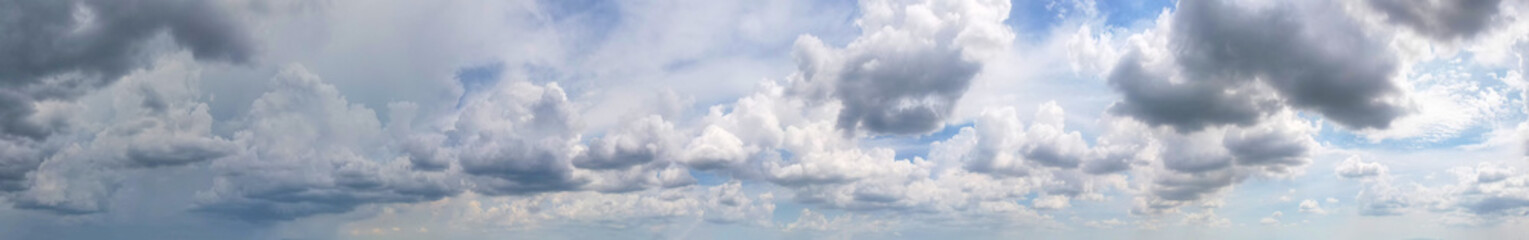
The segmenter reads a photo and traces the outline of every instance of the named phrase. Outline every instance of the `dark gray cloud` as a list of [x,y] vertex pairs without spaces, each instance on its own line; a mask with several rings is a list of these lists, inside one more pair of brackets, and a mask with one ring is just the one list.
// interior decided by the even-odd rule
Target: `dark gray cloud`
[[1500,11],[1501,0],[1368,0],[1366,4],[1381,12],[1389,22],[1406,26],[1424,35],[1440,40],[1448,40],[1466,38],[1470,38],[1491,28],[1493,18],[1497,16]]
[[27,189],[27,173],[37,168],[42,162],[42,152],[34,148],[30,142],[24,139],[18,140],[12,140],[0,139],[0,191],[17,191]]
[[[1266,9],[1250,10],[1221,0],[1181,1],[1173,19],[1167,47],[1174,61],[1158,69],[1148,69],[1138,51],[1123,57],[1109,78],[1112,85],[1125,96],[1124,101],[1111,108],[1116,113],[1131,116],[1155,126],[1168,125],[1182,132],[1190,132],[1218,125],[1249,125],[1284,106],[1316,112],[1336,123],[1354,129],[1387,128],[1394,119],[1409,112],[1397,98],[1403,93],[1391,79],[1397,72],[1396,59],[1386,48],[1384,42],[1366,35],[1355,21],[1332,6],[1321,4],[1276,3]],[[1175,77],[1183,82],[1170,83]]]
[[[0,149],[6,150],[0,157],[0,191],[16,191],[26,189],[25,175],[39,166],[45,157],[33,142],[47,138],[65,125],[56,119],[35,119],[35,102],[45,100],[71,100],[100,87],[110,84],[132,71],[148,66],[156,48],[150,42],[160,36],[167,36],[176,46],[186,48],[196,59],[240,63],[249,61],[256,51],[235,9],[225,8],[214,1],[151,0],[113,1],[109,0],[2,0],[0,4],[0,56],[7,56],[0,59]],[[195,154],[163,155],[159,153],[186,153],[199,151],[179,151],[202,149],[187,145],[136,148],[129,156],[148,165],[161,165],[201,160],[220,155],[217,151],[201,151]]]
[[1229,124],[1243,126],[1254,124],[1259,119],[1278,107],[1277,103],[1264,99],[1255,99],[1253,94],[1232,94],[1225,91],[1226,86],[1212,82],[1203,82],[1193,81],[1174,84],[1169,82],[1169,77],[1159,72],[1151,72],[1143,65],[1141,53],[1134,51],[1124,57],[1112,71],[1109,77],[1110,85],[1123,94],[1123,99],[1109,109],[1113,113],[1132,117],[1148,124],[1174,126],[1179,132],[1189,132],[1198,131],[1210,126]]
[[108,0],[49,1],[45,0],[9,0],[0,3],[6,17],[0,22],[6,37],[0,39],[0,50],[10,57],[0,61],[0,83],[12,86],[22,86],[41,82],[46,77],[73,72],[96,77],[107,82],[145,64],[145,42],[159,34],[166,33],[179,45],[189,49],[197,59],[239,62],[248,61],[255,51],[252,41],[234,13],[212,1],[146,0],[112,1]]
[[852,58],[842,66],[847,68],[839,77],[835,95],[844,103],[844,109],[839,113],[838,128],[851,130],[863,128],[877,133],[900,134],[921,134],[938,129],[954,108],[956,103],[964,94],[981,65],[961,59],[960,52],[947,49],[918,49],[897,51],[876,51]]
[[199,60],[214,60],[232,62],[250,61],[255,50],[251,39],[238,19],[238,13],[222,7],[212,1],[145,0],[119,1],[99,1],[95,0],[65,1],[8,0],[0,2],[0,31],[0,55],[9,56],[0,60],[0,85],[10,89],[20,89],[19,93],[6,94],[0,115],[5,133],[39,137],[47,133],[14,123],[32,112],[28,102],[38,99],[70,98],[86,91],[112,82],[128,72],[146,65],[151,50],[146,43],[161,33],[168,34],[178,45],[186,48]]
[[837,127],[852,134],[861,129],[877,134],[921,134],[937,130],[949,116],[991,54],[1005,50],[1015,36],[1003,22],[1007,17],[1009,5],[984,3],[974,4],[895,3],[898,7],[885,8],[888,12],[864,15],[856,22],[862,31],[861,35],[842,49],[829,48],[818,38],[809,35],[798,39],[794,55],[798,63],[798,74],[793,76],[798,94],[821,100],[835,99],[843,105],[837,120]]
[[1308,155],[1315,144],[1306,136],[1299,133],[1280,132],[1281,128],[1261,129],[1250,131],[1241,131],[1234,133],[1229,133],[1223,140],[1223,144],[1235,159],[1238,166],[1247,166],[1264,167],[1268,170],[1278,172],[1286,172],[1290,167],[1303,166],[1309,163]]
[[1084,172],[1092,174],[1104,174],[1124,171],[1130,169],[1132,163],[1138,160],[1137,156],[1137,152],[1141,151],[1139,147],[1133,146],[1120,146],[1104,144],[1096,146],[1098,156],[1091,158],[1082,164],[1080,169]]

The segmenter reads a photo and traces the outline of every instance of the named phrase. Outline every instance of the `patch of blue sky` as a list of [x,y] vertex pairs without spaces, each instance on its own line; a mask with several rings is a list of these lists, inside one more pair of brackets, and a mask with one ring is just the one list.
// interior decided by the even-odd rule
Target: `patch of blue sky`
[[1059,15],[1059,8],[1063,4],[1056,0],[1013,0],[1011,10],[1005,24],[1009,25],[1018,34],[1020,39],[1031,40],[1044,39],[1046,34],[1054,27],[1063,20]]
[[811,209],[816,212],[820,210],[816,209],[813,209],[806,205],[802,204],[790,199],[782,199],[778,198],[774,201],[775,207],[773,211],[771,221],[775,223],[784,225],[795,221],[800,217],[802,209]]
[[1120,27],[1130,27],[1136,23],[1143,20],[1151,21],[1157,17],[1165,9],[1170,10],[1175,7],[1175,0],[1099,0],[1096,3],[1100,13],[1106,18],[1105,24],[1109,26]]
[[720,185],[726,183],[732,179],[730,176],[720,174],[710,171],[704,171],[692,169],[689,169],[689,174],[697,180],[697,184],[703,186],[715,186]]
[[[1053,28],[1070,18],[1079,16],[1090,9],[1079,9],[1086,7],[1069,0],[1013,0],[1009,18],[1004,22],[1016,31],[1020,40],[1032,41],[1046,39]],[[1172,0],[1101,0],[1095,2],[1094,8],[1104,19],[1107,26],[1128,28],[1143,20],[1149,21],[1156,18],[1163,10],[1173,8],[1176,3]]]
[[459,98],[455,108],[460,109],[466,102],[468,96],[477,91],[494,85],[501,77],[505,70],[505,65],[501,62],[495,62],[493,63],[465,67],[456,71],[455,78],[463,88],[463,93]]

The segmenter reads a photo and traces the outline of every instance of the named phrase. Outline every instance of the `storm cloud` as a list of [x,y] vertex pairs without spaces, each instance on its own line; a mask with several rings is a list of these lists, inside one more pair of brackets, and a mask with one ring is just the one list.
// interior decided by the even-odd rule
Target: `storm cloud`
[[1126,97],[1112,108],[1113,112],[1134,117],[1150,124],[1171,126],[1182,132],[1198,131],[1207,127],[1225,125],[1248,126],[1261,117],[1286,107],[1315,112],[1340,125],[1355,129],[1386,129],[1394,119],[1409,113],[1400,88],[1392,78],[1397,75],[1397,58],[1382,44],[1384,40],[1364,34],[1359,24],[1350,17],[1328,8],[1330,3],[1295,2],[1270,4],[1262,9],[1214,0],[1181,1],[1173,16],[1164,51],[1150,51],[1171,56],[1143,57],[1144,51],[1138,50],[1121,59],[1109,77],[1111,84]]
[[863,128],[874,134],[922,134],[938,129],[948,117],[992,52],[1004,50],[1015,35],[1001,24],[1006,18],[1011,3],[999,1],[964,1],[920,1],[909,3],[870,1],[861,3],[870,10],[859,21],[864,34],[842,49],[830,48],[817,37],[805,36],[797,40],[795,52],[800,72],[792,78],[800,82],[796,87],[801,94],[814,98],[838,99],[843,105],[837,120],[837,127],[852,133]]

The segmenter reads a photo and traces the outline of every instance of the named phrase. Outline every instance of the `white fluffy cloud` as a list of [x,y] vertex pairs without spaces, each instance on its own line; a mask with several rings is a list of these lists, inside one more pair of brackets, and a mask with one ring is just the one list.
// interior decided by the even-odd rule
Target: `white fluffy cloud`
[[1158,9],[1119,10],[1115,4],[1082,0],[1039,6],[995,0],[732,1],[602,1],[284,2],[228,0],[204,2],[23,1],[0,3],[1,27],[0,51],[21,57],[1,61],[0,122],[0,233],[0,238],[87,238],[126,226],[143,228],[123,238],[167,238],[161,229],[187,229],[189,236],[238,229],[249,238],[444,238],[506,234],[529,237],[782,238],[914,238],[925,232],[965,237],[1105,238],[1126,232],[1162,237],[1155,231],[1116,231],[1127,228],[1211,231],[1232,238],[1248,229],[1313,230],[1303,222],[1351,222],[1346,213],[1410,224],[1426,221],[1497,229],[1521,225],[1529,208],[1529,180],[1522,176],[1521,145],[1504,146],[1505,127],[1521,122],[1524,62],[1509,46],[1523,46],[1522,3],[1491,1],[1242,1],[1186,0]]
[[1376,162],[1364,162],[1359,156],[1352,156],[1347,158],[1336,166],[1334,170],[1339,177],[1348,178],[1375,178],[1385,175],[1388,170],[1387,167]]

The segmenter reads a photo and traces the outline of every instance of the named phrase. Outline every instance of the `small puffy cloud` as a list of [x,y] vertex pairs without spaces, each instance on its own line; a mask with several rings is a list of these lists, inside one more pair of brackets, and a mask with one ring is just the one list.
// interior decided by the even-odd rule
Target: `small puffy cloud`
[[1262,218],[1260,221],[1261,224],[1268,225],[1277,225],[1281,224],[1279,219],[1284,215],[1281,211],[1276,211],[1273,213],[1268,217]]
[[1327,212],[1323,209],[1321,207],[1317,201],[1309,199],[1305,199],[1298,206],[1299,211],[1303,213],[1327,214]]
[[[18,191],[27,188],[26,175],[41,166],[47,157],[61,148],[45,143],[50,136],[68,127],[67,118],[75,112],[55,108],[104,86],[108,86],[132,72],[152,65],[154,56],[167,47],[186,50],[197,60],[245,63],[255,56],[254,42],[243,23],[244,10],[221,2],[193,1],[98,1],[92,0],[46,1],[23,0],[0,2],[0,15],[6,16],[0,23],[0,49],[7,57],[0,61],[0,151],[0,187],[0,191]],[[220,142],[184,133],[184,127],[195,129],[197,125],[181,126],[149,126],[152,132],[136,136],[140,141],[129,147],[132,160],[147,166],[178,165],[223,156],[230,148],[226,142]],[[182,120],[195,121],[196,112],[173,113],[185,115]],[[158,39],[169,39],[172,43],[164,44]]]
[[1334,171],[1339,177],[1353,179],[1367,179],[1382,176],[1388,171],[1387,167],[1377,162],[1364,162],[1359,156],[1350,156],[1336,166]]
[[690,167],[703,170],[729,167],[741,164],[747,159],[749,153],[744,147],[744,143],[736,136],[724,129],[710,124],[702,131],[701,135],[692,140],[686,147],[684,162]]
[[986,111],[973,125],[978,143],[971,153],[966,153],[964,167],[973,172],[1015,176],[1023,176],[1042,167],[1069,169],[1077,168],[1093,152],[1078,132],[1065,132],[1063,123],[1064,111],[1054,103],[1045,103],[1039,108],[1035,115],[1035,121],[1027,127],[1019,118],[1013,108],[1003,108]]
[[1194,226],[1211,227],[1227,227],[1231,225],[1231,221],[1227,218],[1221,217],[1212,209],[1207,209],[1202,212],[1194,212],[1186,213],[1182,219],[1183,224]]

